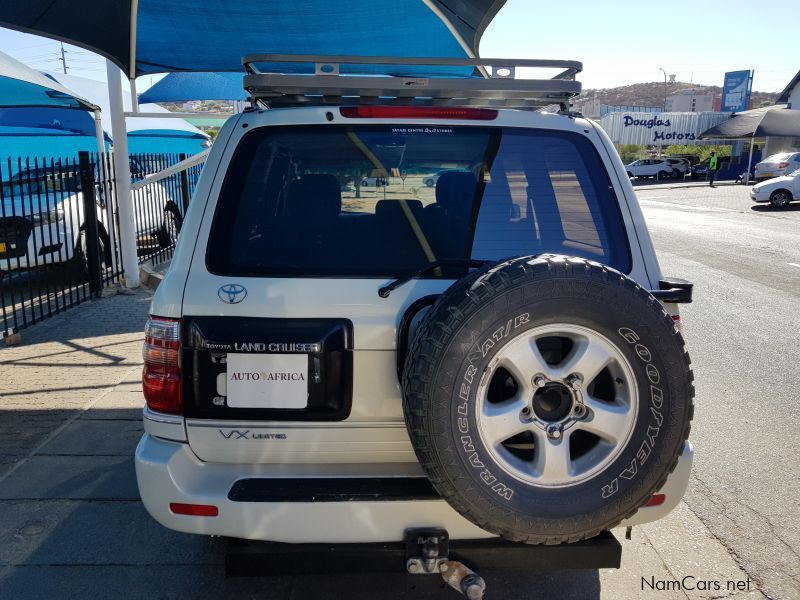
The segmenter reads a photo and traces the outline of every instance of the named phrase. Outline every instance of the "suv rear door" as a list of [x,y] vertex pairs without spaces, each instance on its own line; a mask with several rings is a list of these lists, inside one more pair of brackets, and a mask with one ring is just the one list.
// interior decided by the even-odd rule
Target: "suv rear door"
[[[189,443],[202,460],[236,462],[416,462],[404,426],[396,360],[398,327],[405,312],[418,299],[439,293],[468,271],[460,267],[444,267],[399,288],[386,298],[378,297],[379,286],[437,260],[498,260],[519,255],[554,252],[590,257],[647,281],[640,253],[629,248],[630,215],[621,210],[606,166],[583,128],[539,129],[468,123],[420,124],[401,121],[322,124],[315,125],[238,128],[221,159],[200,227],[183,298],[184,350],[184,399]],[[366,177],[388,177],[389,186],[362,188],[359,184]],[[437,174],[435,187],[423,182]],[[558,119],[572,128],[575,120]]]

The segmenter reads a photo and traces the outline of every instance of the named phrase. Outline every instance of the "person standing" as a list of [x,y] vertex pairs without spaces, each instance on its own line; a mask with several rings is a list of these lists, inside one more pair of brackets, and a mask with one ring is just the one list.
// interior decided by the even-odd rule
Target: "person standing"
[[718,166],[718,160],[715,152],[712,152],[709,161],[709,166],[708,170],[709,180],[710,187],[714,187],[714,181],[716,173]]

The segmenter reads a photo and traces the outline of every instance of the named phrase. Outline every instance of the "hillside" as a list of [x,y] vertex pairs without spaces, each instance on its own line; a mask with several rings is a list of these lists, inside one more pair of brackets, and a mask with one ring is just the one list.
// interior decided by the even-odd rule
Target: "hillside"
[[[593,100],[602,104],[615,105],[642,106],[662,106],[664,102],[664,81],[633,84],[614,88],[598,89],[585,89],[575,101],[576,107],[584,101]],[[722,88],[718,86],[711,86],[692,84],[685,82],[667,83],[667,96],[678,92],[692,90],[699,94],[711,93],[721,94]],[[774,93],[754,92],[752,93],[753,107],[760,107],[763,103],[772,104],[779,94]]]

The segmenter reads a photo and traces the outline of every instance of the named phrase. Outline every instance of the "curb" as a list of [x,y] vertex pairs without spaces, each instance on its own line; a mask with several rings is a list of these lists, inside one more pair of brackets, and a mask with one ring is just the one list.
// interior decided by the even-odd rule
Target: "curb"
[[[710,187],[707,181],[706,182],[688,183],[655,184],[649,185],[633,186],[634,191],[637,192],[641,190],[648,190],[681,189]],[[726,181],[722,182],[716,182],[714,187],[731,187],[741,185],[731,181]]]

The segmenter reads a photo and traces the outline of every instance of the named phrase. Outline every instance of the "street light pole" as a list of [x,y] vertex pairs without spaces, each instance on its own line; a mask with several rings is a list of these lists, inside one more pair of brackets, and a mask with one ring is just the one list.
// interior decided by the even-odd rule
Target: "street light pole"
[[667,93],[667,75],[666,71],[662,68],[658,68],[664,75],[664,111],[666,111]]

